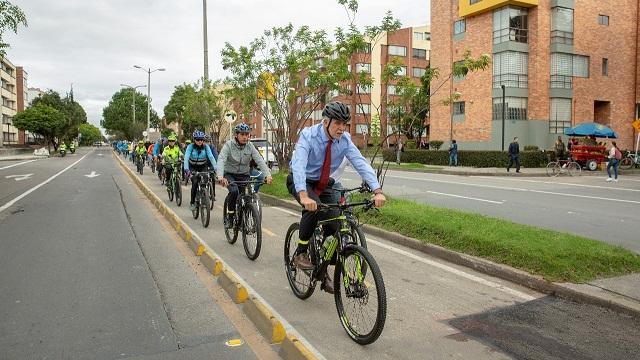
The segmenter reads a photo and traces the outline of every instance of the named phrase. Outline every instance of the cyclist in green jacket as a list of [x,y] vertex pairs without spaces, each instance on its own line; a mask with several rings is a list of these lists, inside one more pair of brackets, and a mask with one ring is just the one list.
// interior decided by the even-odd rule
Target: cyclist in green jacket
[[166,184],[169,188],[171,185],[168,180],[170,179],[172,174],[173,168],[176,164],[182,155],[179,146],[176,145],[177,138],[175,135],[171,135],[167,138],[168,144],[163,150],[162,154],[163,160],[163,164],[165,168],[166,180],[167,178]]

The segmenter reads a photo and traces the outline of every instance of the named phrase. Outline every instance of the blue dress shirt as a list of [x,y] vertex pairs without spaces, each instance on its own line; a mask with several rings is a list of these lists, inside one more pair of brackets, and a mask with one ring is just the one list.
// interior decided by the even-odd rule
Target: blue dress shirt
[[[322,123],[303,129],[300,133],[291,164],[296,192],[307,191],[306,181],[307,179],[315,181],[319,180],[325,155],[325,150],[329,139],[324,128]],[[331,148],[331,166],[330,173],[333,173],[340,165],[345,157],[350,161],[353,167],[367,184],[374,190],[379,189],[380,187],[374,170],[353,143],[349,133],[344,133],[339,141],[334,139]]]

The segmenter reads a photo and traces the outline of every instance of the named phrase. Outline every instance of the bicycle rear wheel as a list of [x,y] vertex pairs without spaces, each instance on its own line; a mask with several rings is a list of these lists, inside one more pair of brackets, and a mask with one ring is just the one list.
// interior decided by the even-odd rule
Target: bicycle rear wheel
[[298,269],[293,263],[293,259],[298,245],[299,235],[299,223],[293,223],[287,231],[284,248],[284,260],[287,277],[291,288],[295,296],[303,300],[309,298],[314,292],[316,284],[312,277],[313,270],[306,270]]
[[581,173],[581,167],[578,163],[574,162],[570,162],[567,166],[567,170],[570,176],[579,176]]
[[623,157],[620,161],[620,165],[619,166],[621,169],[628,170],[632,168],[634,164],[634,160],[629,156],[625,156],[627,157]]
[[558,176],[560,173],[561,169],[558,163],[559,162],[549,162],[551,163],[547,164],[546,169],[547,176],[552,177]]
[[214,185],[211,181],[207,183],[207,195],[209,199],[209,209],[212,210],[213,210],[214,204],[215,190]]
[[243,244],[246,255],[251,260],[256,260],[260,254],[262,238],[261,223],[258,210],[255,204],[249,203],[243,210],[242,214],[243,218]]
[[[237,241],[238,233],[238,228],[237,223],[238,219],[237,218],[231,226],[229,226],[223,225],[227,241],[231,244],[233,244]],[[227,216],[228,198],[226,198],[224,203],[223,212],[223,222],[225,221],[224,220]]]
[[[387,304],[385,287],[381,272],[373,256],[365,249],[356,245],[348,245],[338,257],[338,261],[334,273],[334,298],[340,321],[343,327],[351,339],[359,344],[364,345],[374,343],[382,333],[386,319]],[[367,271],[363,273],[362,269],[366,267]]]
[[209,200],[204,192],[205,191],[200,190],[200,200],[198,205],[200,209],[201,217],[201,221],[202,225],[206,228],[209,226],[210,220],[210,215]]

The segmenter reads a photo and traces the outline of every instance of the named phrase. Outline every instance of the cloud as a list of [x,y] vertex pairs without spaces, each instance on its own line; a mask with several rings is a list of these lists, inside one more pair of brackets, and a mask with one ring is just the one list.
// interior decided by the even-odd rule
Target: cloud
[[[53,89],[64,95],[73,83],[75,99],[82,104],[92,124],[99,125],[103,109],[122,83],[134,85],[147,84],[147,73],[132,67],[136,65],[153,68],[164,67],[168,71],[153,73],[151,77],[152,106],[160,115],[175,86],[187,82],[195,82],[203,73],[202,0],[59,0],[54,2],[38,0],[13,1],[24,10],[29,24],[28,28],[20,28],[18,34],[6,34],[6,39],[11,45],[6,56],[16,65],[24,67],[28,74],[28,86]],[[347,26],[347,17],[343,8],[334,0],[303,1],[299,0],[255,0],[233,1],[208,0],[209,74],[212,79],[226,77],[220,63],[220,52],[226,41],[236,46],[246,44],[270,27],[284,25],[290,22],[297,26],[305,24],[315,29],[324,29],[331,35],[336,26]],[[390,10],[403,22],[403,27],[424,25],[429,22],[429,2],[425,0],[361,0],[356,22],[360,26],[378,24],[386,11]]]

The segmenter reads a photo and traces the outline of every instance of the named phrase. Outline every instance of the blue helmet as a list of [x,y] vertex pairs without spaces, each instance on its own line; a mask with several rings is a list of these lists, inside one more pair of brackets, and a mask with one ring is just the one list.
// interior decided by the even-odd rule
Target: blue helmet
[[205,139],[206,134],[204,132],[197,130],[193,132],[193,136],[192,136],[194,140],[201,140]]
[[245,123],[241,123],[237,125],[236,125],[234,129],[235,133],[249,133],[251,132],[251,128],[246,124]]

